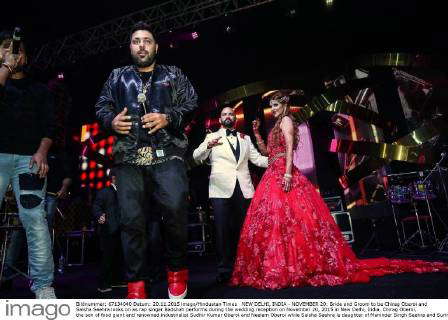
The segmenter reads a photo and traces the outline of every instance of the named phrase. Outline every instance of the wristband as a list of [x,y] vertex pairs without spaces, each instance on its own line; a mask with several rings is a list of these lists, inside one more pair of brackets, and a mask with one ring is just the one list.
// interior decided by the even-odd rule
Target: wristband
[[9,65],[5,63],[0,64],[5,67],[9,70],[10,74],[14,73],[13,72],[12,67]]

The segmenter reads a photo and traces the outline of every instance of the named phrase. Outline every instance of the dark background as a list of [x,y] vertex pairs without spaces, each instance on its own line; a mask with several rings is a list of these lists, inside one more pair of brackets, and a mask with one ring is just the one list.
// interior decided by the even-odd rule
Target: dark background
[[[286,74],[299,74],[308,79],[303,88],[310,94],[321,90],[321,78],[330,72],[346,72],[351,59],[364,53],[393,51],[437,54],[445,57],[448,46],[444,11],[439,3],[411,0],[377,1],[363,0],[335,0],[332,9],[326,8],[323,0],[284,1],[280,0],[230,16],[214,19],[184,31],[199,31],[199,40],[179,43],[177,48],[171,49],[165,45],[160,50],[159,62],[179,66],[185,71],[195,86],[202,100],[245,83],[273,78]],[[37,48],[44,43],[154,5],[165,2],[137,0],[117,2],[80,0],[76,1],[38,1],[7,2],[1,5],[0,29],[11,28],[17,25],[22,26],[32,48]],[[75,127],[94,120],[93,107],[102,85],[112,68],[129,63],[128,48],[122,48],[93,57],[69,66],[60,66],[54,71],[63,70],[74,100],[74,109],[71,119],[71,126]],[[229,23],[233,26],[234,32],[229,34],[223,31]],[[285,14],[292,8],[296,10],[296,15],[291,18]],[[41,78],[49,77],[52,73],[39,71]]]

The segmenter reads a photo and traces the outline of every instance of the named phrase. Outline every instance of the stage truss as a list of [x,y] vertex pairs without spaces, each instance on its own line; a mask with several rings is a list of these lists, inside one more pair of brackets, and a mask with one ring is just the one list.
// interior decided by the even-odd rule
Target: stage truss
[[193,27],[202,22],[212,19],[273,2],[276,0],[171,0],[130,14],[122,17],[65,37],[61,39],[48,43],[38,49],[32,64],[40,69],[44,69],[60,65],[75,63],[87,57],[96,55],[128,44],[129,31],[132,25],[139,21],[144,21],[150,24],[159,36],[175,30],[187,27]]

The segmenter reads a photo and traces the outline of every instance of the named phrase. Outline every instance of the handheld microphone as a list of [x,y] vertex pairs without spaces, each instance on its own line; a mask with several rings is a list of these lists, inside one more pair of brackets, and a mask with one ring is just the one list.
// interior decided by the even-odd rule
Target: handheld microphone
[[14,55],[18,55],[19,53],[20,44],[21,40],[21,30],[19,27],[15,27],[13,35],[12,44],[12,54]]

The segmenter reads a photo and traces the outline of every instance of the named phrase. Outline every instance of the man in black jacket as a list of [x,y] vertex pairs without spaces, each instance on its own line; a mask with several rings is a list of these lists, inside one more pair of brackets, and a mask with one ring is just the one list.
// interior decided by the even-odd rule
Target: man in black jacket
[[92,207],[94,218],[98,225],[98,233],[100,241],[100,246],[102,253],[101,263],[99,275],[99,284],[98,291],[103,293],[111,290],[112,281],[117,279],[119,267],[118,259],[117,258],[121,256],[120,235],[119,221],[120,217],[117,196],[116,175],[113,169],[111,169],[109,174],[111,185],[103,189],[98,192]]
[[135,64],[113,70],[103,89],[96,105],[96,114],[103,128],[116,135],[117,139],[113,152],[116,165],[118,202],[120,207],[123,249],[127,271],[128,287],[128,298],[146,298],[144,280],[148,279],[146,260],[146,218],[144,212],[144,202],[151,197],[147,193],[152,193],[160,208],[164,225],[166,253],[168,269],[168,293],[170,298],[182,298],[186,296],[188,272],[186,268],[187,242],[187,203],[188,186],[184,156],[188,142],[184,132],[184,127],[197,106],[197,96],[193,87],[181,70],[173,66],[159,65],[155,63],[158,46],[151,28],[143,23],[137,23],[131,31],[130,50]]
[[47,156],[55,132],[53,100],[46,86],[38,83],[29,78],[24,71],[27,58],[24,43],[20,43],[17,54],[14,54],[12,33],[2,32],[0,36],[0,118],[2,122],[0,129],[0,204],[2,200],[8,184],[12,183],[18,206],[20,219],[24,227],[28,244],[28,262],[32,282],[31,289],[35,294],[37,298],[56,298],[52,285],[54,265],[52,257],[50,236],[45,218],[44,203],[46,188],[46,176],[48,171]]

